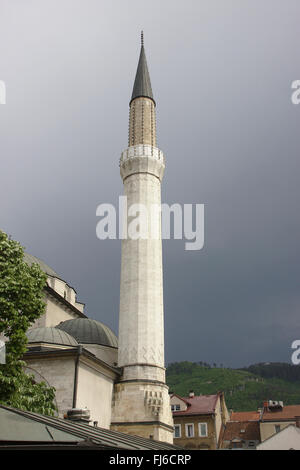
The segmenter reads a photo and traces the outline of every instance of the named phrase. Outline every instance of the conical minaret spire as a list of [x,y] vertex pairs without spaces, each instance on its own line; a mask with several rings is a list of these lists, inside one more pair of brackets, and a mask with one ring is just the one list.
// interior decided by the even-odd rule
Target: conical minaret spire
[[143,30],[141,33],[141,47],[139,60],[135,80],[131,100],[132,102],[136,98],[140,97],[144,97],[152,99],[155,104],[154,100],[152,90],[150,77],[147,64],[144,46],[144,41]]
[[129,137],[128,142],[129,146],[133,146],[141,144],[146,144],[156,146],[156,125],[155,106],[148,67],[147,64],[144,46],[143,31],[141,34],[141,47],[139,60],[132,94],[130,104],[129,131]]

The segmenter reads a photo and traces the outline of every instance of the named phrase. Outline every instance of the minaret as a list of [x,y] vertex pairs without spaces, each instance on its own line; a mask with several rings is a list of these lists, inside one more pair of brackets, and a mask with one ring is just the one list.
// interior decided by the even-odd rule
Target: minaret
[[[121,280],[120,293],[119,342],[118,365],[123,370],[121,380],[115,385],[112,418],[112,429],[167,442],[173,442],[173,422],[168,391],[165,381],[164,352],[163,275],[162,271],[161,206],[161,183],[165,166],[164,154],[156,146],[156,134],[155,105],[146,59],[142,33],[141,50],[130,105],[129,128],[129,147],[122,153],[120,161],[120,171],[124,186],[124,194],[127,198],[128,212],[133,204],[142,204],[147,210],[148,231],[136,239],[131,238],[129,226],[132,218],[128,217],[125,226],[127,237],[122,240]],[[153,206],[159,209],[153,211]]]

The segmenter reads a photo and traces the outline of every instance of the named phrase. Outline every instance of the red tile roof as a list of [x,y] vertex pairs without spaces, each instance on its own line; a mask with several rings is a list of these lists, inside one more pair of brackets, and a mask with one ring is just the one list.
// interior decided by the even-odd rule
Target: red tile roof
[[222,441],[242,440],[247,441],[251,440],[252,441],[261,441],[260,434],[260,429],[258,421],[236,422],[228,421],[226,424],[224,432],[223,431]]
[[256,411],[251,411],[247,412],[232,412],[230,416],[230,421],[258,421],[260,418],[260,412]]
[[185,411],[174,411],[172,416],[178,416],[196,414],[214,414],[217,402],[220,395],[219,394],[209,395],[205,395],[195,396],[191,398],[189,397],[182,397],[175,394],[171,396],[176,396],[180,399],[184,401],[188,406]]
[[286,405],[288,406],[283,406],[283,408],[272,411],[266,410],[263,411],[262,420],[265,421],[295,421],[295,416],[300,416],[300,405]]

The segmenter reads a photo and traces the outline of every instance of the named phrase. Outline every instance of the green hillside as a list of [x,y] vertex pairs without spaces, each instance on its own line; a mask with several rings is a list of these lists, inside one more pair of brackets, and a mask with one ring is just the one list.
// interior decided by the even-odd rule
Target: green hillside
[[269,378],[264,377],[245,370],[222,368],[199,365],[198,363],[184,362],[170,364],[167,369],[167,383],[171,391],[183,396],[187,396],[190,390],[194,390],[196,395],[205,394],[213,394],[219,391],[224,391],[228,409],[232,409],[235,411],[248,411],[260,408],[264,400],[282,400],[285,405],[300,404],[300,382],[292,382],[275,377]]

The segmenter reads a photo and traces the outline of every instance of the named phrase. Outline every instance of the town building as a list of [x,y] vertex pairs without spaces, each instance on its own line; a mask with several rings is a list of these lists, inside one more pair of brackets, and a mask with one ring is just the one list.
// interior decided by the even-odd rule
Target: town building
[[234,449],[255,450],[257,446],[261,441],[260,436],[260,431],[259,420],[256,421],[228,421],[222,430],[219,447],[221,449]]
[[174,393],[170,397],[171,409],[173,414],[174,424],[174,443],[187,449],[202,450],[216,450],[219,445],[219,441],[222,430],[229,418],[224,396],[222,392],[212,395],[204,395],[196,396],[194,392],[190,392],[188,397],[182,397]]
[[[222,431],[220,441],[220,448],[225,449],[256,449],[260,450],[269,449],[286,449],[289,441],[289,436],[291,436],[291,446],[288,448],[299,448],[296,446],[299,435],[299,431],[294,428],[299,427],[300,405],[284,405],[282,401],[278,401],[268,400],[263,403],[263,407],[257,411],[241,412],[231,412],[230,419],[225,425]],[[267,445],[262,445],[265,441]],[[277,433],[280,437],[276,438]],[[288,430],[283,433],[286,428]]]
[[297,418],[300,414],[300,405],[284,405],[282,401],[275,401],[269,400],[264,403],[261,415],[260,423],[260,427],[261,441],[263,442],[270,437],[292,424],[296,426]]
[[257,446],[257,450],[300,450],[300,417],[296,417],[296,424],[290,424],[285,427],[281,430],[267,438],[261,443]]

